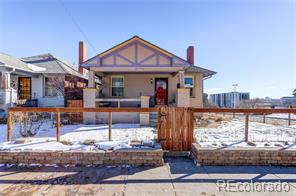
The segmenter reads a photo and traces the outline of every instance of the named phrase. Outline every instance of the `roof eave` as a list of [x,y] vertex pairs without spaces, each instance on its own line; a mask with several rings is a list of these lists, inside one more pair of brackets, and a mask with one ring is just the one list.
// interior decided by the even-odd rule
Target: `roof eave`
[[[193,65],[191,65],[185,69],[185,73],[201,73],[203,74],[203,78],[209,78],[207,77],[212,76],[216,74],[217,74],[217,72],[207,69],[197,66]],[[190,69],[196,69],[194,70],[188,70]]]

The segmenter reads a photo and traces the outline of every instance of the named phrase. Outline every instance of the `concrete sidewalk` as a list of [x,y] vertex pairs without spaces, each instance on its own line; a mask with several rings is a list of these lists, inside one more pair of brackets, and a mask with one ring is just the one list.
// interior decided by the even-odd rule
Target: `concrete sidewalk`
[[[192,160],[185,158],[167,158],[165,166],[155,168],[147,167],[70,167],[66,168],[58,167],[0,167],[0,195],[96,195],[165,195],[250,195],[296,195],[296,168],[262,167],[203,167],[194,165]],[[232,185],[236,185],[241,182],[243,183],[252,181],[258,183],[275,183],[279,181],[284,182],[289,184],[290,192],[267,192],[229,192],[224,189],[218,189],[221,184],[217,184],[217,180],[234,180]]]

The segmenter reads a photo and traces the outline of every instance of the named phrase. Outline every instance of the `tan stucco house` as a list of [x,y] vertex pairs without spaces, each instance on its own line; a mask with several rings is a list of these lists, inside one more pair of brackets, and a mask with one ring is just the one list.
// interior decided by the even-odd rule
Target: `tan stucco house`
[[[180,107],[203,107],[202,99],[203,89],[203,81],[216,73],[216,72],[196,66],[194,64],[194,50],[193,46],[189,46],[187,50],[187,61],[137,36],[135,36],[89,59],[86,59],[86,45],[82,42],[79,43],[79,54],[80,70],[89,69],[89,79],[88,88],[84,90],[84,107],[155,107],[165,105],[172,105]],[[141,117],[135,117],[131,120],[139,121]],[[95,80],[100,80],[101,85],[97,86]],[[92,117],[88,116],[89,121],[93,122]]]

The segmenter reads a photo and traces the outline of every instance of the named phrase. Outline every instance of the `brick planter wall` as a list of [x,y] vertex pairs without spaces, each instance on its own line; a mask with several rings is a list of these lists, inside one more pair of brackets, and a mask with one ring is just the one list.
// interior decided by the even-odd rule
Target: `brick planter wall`
[[101,151],[0,151],[0,164],[40,164],[75,165],[79,165],[83,166],[90,165],[130,165],[137,166],[135,165],[159,166],[163,165],[163,152],[161,148],[152,149],[122,149],[114,151],[106,151],[108,152]]
[[283,149],[279,147],[275,148],[250,147],[246,148],[219,148],[221,149],[213,148],[201,147],[199,144],[193,143],[191,153],[193,157],[196,162],[202,165],[251,165],[256,166],[265,165],[284,166],[296,166],[296,149]]

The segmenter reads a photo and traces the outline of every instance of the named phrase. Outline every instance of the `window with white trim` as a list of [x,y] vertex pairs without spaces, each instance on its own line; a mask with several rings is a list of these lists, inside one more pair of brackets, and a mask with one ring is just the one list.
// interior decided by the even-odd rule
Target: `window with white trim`
[[111,93],[112,97],[123,97],[124,95],[124,77],[122,76],[112,76],[111,79]]
[[190,89],[190,97],[194,97],[194,77],[192,76],[185,76],[184,79],[184,83],[185,87]]

